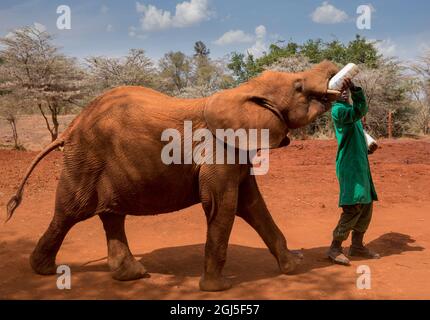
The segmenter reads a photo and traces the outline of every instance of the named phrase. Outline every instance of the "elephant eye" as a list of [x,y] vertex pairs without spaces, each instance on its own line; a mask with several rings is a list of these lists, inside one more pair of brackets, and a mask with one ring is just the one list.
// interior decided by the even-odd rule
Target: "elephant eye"
[[314,93],[308,97],[310,98],[308,99],[312,100],[316,100],[324,102],[327,102],[329,100],[327,95],[324,93],[320,94],[316,93]]

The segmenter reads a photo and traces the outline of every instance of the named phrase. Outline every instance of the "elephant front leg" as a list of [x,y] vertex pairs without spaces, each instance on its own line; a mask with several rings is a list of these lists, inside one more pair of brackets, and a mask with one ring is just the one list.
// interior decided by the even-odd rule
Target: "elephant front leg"
[[238,215],[242,218],[251,226],[255,229],[277,260],[280,269],[282,273],[291,273],[301,261],[302,257],[289,251],[287,247],[287,243],[285,237],[275,223],[268,210],[256,183],[255,176],[249,176],[241,185],[239,190],[238,209]]
[[228,185],[220,184],[217,186],[206,184],[201,189],[201,197],[203,208],[204,208],[208,224],[206,245],[205,248],[205,257],[204,272],[199,284],[202,291],[221,291],[231,288],[231,281],[226,278],[222,275],[222,271],[225,264],[229,239],[235,217],[237,205],[237,185]]
[[205,258],[204,273],[199,284],[202,291],[222,291],[231,288],[231,281],[226,278],[222,275],[222,271],[225,264],[227,252],[229,236],[230,236],[235,214],[231,212],[227,213],[221,210],[217,213],[220,216],[226,215],[222,218],[215,218],[208,224],[207,239],[205,249]]
[[134,258],[129,249],[124,228],[125,220],[125,215],[120,215],[109,213],[105,213],[98,215],[102,221],[106,234],[108,245],[108,264],[112,272],[112,276],[114,279],[122,281],[135,280],[140,278],[149,277],[149,275],[142,264]]

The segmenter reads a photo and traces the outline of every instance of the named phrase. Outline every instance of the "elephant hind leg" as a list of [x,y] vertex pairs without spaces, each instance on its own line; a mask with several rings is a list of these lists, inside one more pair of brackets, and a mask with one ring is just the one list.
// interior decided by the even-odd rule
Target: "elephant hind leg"
[[65,172],[63,170],[57,189],[56,195],[55,212],[52,220],[48,228],[38,242],[33,252],[30,257],[30,265],[35,272],[42,275],[56,274],[56,266],[55,264],[56,256],[69,230],[77,223],[92,217],[95,208],[94,203],[89,200],[93,200],[94,194],[88,193],[88,201],[80,202],[76,198],[76,193],[77,187],[70,183],[70,180],[66,178]]
[[56,274],[56,266],[55,264],[56,256],[67,233],[79,220],[71,216],[67,216],[61,211],[56,209],[54,216],[48,228],[38,242],[33,252],[30,257],[30,265],[35,272],[42,275]]
[[134,280],[146,277],[149,277],[149,275],[144,267],[140,262],[136,260],[130,252],[125,232],[125,215],[121,215],[113,213],[102,213],[98,215],[102,221],[106,234],[108,246],[108,264],[112,273],[112,277],[117,280],[123,281]]

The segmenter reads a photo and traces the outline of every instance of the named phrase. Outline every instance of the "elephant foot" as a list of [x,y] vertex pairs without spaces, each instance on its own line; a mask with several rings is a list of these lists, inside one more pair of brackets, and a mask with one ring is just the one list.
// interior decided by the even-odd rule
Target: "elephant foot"
[[285,274],[289,274],[293,272],[295,270],[297,266],[301,264],[303,260],[303,255],[301,252],[297,251],[289,251],[281,261],[279,261],[279,265],[281,272]]
[[56,270],[57,270],[55,263],[55,258],[47,257],[39,254],[35,254],[34,251],[30,257],[30,264],[34,272],[41,275],[51,275],[56,274]]
[[129,258],[124,260],[123,262],[117,269],[113,270],[112,277],[113,279],[121,281],[128,281],[135,280],[143,278],[148,278],[151,276],[147,272],[144,266],[138,261],[133,258]]
[[232,287],[232,284],[230,280],[222,276],[217,277],[215,278],[204,276],[201,277],[199,284],[200,290],[204,291],[208,291],[212,292],[228,290]]

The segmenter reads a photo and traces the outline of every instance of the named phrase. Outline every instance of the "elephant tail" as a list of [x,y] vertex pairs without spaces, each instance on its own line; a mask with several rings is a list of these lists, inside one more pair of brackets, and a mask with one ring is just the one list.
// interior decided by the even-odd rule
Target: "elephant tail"
[[50,144],[42,151],[41,151],[33,161],[27,171],[17,190],[16,194],[11,198],[7,204],[7,215],[5,223],[11,219],[13,214],[15,210],[20,204],[22,200],[23,192],[25,184],[27,180],[31,174],[33,170],[42,159],[48,154],[52,151],[59,147],[64,145],[64,135],[54,141]]

